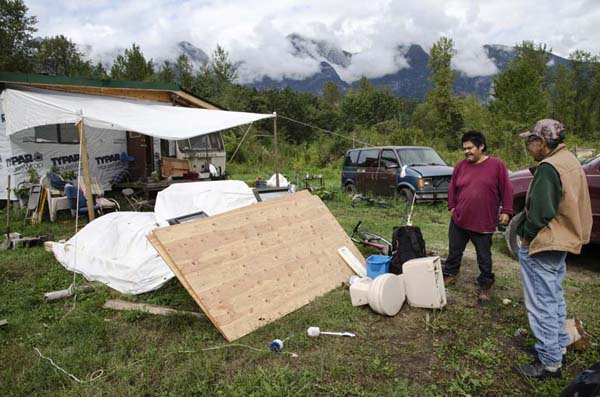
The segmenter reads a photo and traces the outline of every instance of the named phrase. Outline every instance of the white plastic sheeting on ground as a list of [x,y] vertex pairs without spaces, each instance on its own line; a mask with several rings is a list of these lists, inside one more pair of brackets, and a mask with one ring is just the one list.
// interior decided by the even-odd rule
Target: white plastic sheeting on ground
[[170,140],[185,139],[250,123],[262,119],[274,117],[273,114],[260,114],[252,113],[177,107],[165,103],[124,99],[104,96],[69,93],[48,90],[32,89],[5,89],[1,95],[2,104],[6,117],[6,134],[10,135],[29,128],[51,124],[76,124],[83,120],[84,125],[102,129],[133,131],[147,135]]
[[237,208],[256,203],[257,201],[252,190],[242,181],[212,181],[208,182],[178,183],[172,185],[158,193],[154,210],[158,222],[162,225],[166,224],[166,220],[202,211],[204,211],[207,215],[212,216]]
[[[287,187],[289,184],[288,180],[283,176],[284,175],[279,174],[279,187]],[[276,187],[276,174],[273,174],[270,179],[265,184],[269,187]]]
[[124,294],[140,294],[157,289],[174,276],[170,269],[146,238],[147,234],[158,226],[160,219],[166,225],[165,220],[201,211],[214,215],[255,203],[256,199],[252,190],[242,181],[214,181],[210,182],[180,183],[172,185],[158,194],[155,208],[156,212],[114,212],[100,217],[91,222],[65,243],[57,243],[53,245],[53,252],[56,258],[66,269],[80,273],[88,280],[101,282]]
[[113,212],[96,219],[84,227],[73,237],[65,243],[57,243],[53,245],[53,252],[57,260],[67,269],[82,274],[88,281],[99,281],[124,294],[138,294],[157,289],[174,276],[170,269],[146,238],[147,234],[157,226],[154,213],[130,212]]

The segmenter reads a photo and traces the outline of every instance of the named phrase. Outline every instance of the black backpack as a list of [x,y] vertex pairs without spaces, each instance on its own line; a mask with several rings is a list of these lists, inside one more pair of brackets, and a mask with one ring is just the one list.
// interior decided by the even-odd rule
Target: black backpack
[[569,386],[562,391],[559,397],[595,397],[600,396],[600,362],[597,363],[589,369],[582,372],[577,375]]
[[402,266],[406,261],[417,258],[426,257],[426,252],[425,243],[420,228],[416,226],[401,226],[393,228],[392,243],[392,260],[390,266],[390,272],[396,274],[402,274]]

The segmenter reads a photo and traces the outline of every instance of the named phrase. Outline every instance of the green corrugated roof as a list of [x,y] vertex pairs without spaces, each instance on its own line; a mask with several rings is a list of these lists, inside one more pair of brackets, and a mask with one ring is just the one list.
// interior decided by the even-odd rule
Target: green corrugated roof
[[181,90],[180,85],[173,83],[155,83],[131,81],[99,80],[83,78],[59,76],[54,76],[35,74],[12,72],[0,72],[0,82],[13,83],[24,83],[54,85],[79,86],[114,88],[160,90],[177,91]]

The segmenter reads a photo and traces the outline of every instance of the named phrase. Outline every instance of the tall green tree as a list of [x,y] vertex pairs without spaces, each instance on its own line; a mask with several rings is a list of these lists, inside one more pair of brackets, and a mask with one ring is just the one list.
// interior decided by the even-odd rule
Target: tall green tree
[[218,82],[223,83],[234,83],[238,76],[237,70],[238,66],[233,63],[229,58],[229,54],[224,48],[217,44],[217,46],[211,57],[210,66],[211,71],[214,77]]
[[575,122],[575,118],[576,98],[577,92],[574,86],[572,78],[572,74],[569,69],[563,65],[558,65],[556,71],[552,87],[550,91],[551,97],[551,117],[564,123],[571,132],[574,132]]
[[341,112],[346,124],[346,129],[351,130],[358,126],[369,127],[375,124],[388,120],[398,120],[399,104],[398,100],[388,87],[379,89],[373,86],[364,75],[359,81],[358,87],[349,89],[344,96],[341,102]]
[[92,65],[91,77],[90,75],[91,78],[99,80],[108,79],[109,77],[102,63],[103,62],[98,61],[93,67]]
[[176,81],[176,74],[174,66],[172,65],[170,61],[166,60],[165,60],[162,65],[161,65],[157,75],[157,79],[162,82],[167,82],[172,83]]
[[32,70],[31,57],[33,50],[32,36],[37,30],[35,26],[37,20],[35,16],[27,16],[28,8],[22,0],[0,0],[0,71],[15,71],[28,72]]
[[529,41],[525,41],[516,47],[517,56],[504,70],[495,77],[493,85],[493,100],[491,107],[495,114],[513,123],[516,128],[525,128],[533,124],[536,120],[547,117],[550,112],[550,106],[548,84],[548,64],[550,53],[546,46],[542,44],[537,45]]
[[595,71],[594,64],[598,62],[598,58],[593,56],[588,52],[578,50],[570,54],[571,74],[572,85],[575,92],[573,122],[572,131],[581,136],[589,136],[593,128],[594,99],[595,95],[592,82],[595,80],[594,71]]
[[338,85],[333,82],[329,81],[323,85],[322,90],[322,98],[324,103],[331,109],[336,108],[339,104],[342,97]]
[[587,135],[593,139],[600,139],[600,58],[596,56],[592,66],[592,70],[591,91],[591,97],[593,120],[592,127]]
[[191,89],[193,82],[193,70],[188,58],[185,54],[181,54],[177,59],[175,65],[175,70],[177,81],[183,89]]
[[456,98],[453,94],[453,88],[456,77],[456,73],[451,67],[451,63],[454,49],[454,43],[452,39],[445,37],[441,37],[438,41],[434,43],[430,51],[429,67],[431,71],[430,79],[433,83],[433,87],[427,94],[421,110],[422,113],[424,108],[427,112],[431,113],[428,117],[433,127],[436,136],[446,139],[447,144],[451,147],[457,146],[456,137],[460,132],[464,124],[463,118],[459,110]]
[[34,71],[38,73],[67,76],[91,77],[93,67],[90,61],[84,59],[83,53],[79,52],[76,45],[63,35],[59,35],[51,37],[47,37],[38,42],[36,46],[36,50],[33,56],[34,67]]
[[112,79],[119,80],[148,81],[152,79],[154,74],[154,67],[151,59],[147,61],[141,51],[139,46],[134,43],[130,49],[125,49],[124,54],[117,55],[111,68],[110,74]]
[[218,45],[213,53],[209,62],[199,70],[194,79],[192,90],[199,95],[208,98],[216,99],[224,90],[226,86],[234,83],[237,78],[237,72],[238,66],[233,63],[229,58],[228,52]]

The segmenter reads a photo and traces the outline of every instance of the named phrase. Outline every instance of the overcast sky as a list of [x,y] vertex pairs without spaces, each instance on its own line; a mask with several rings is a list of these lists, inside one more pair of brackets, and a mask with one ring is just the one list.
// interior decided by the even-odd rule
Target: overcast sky
[[338,47],[356,54],[350,67],[337,69],[344,80],[351,81],[363,76],[378,77],[408,66],[397,46],[404,44],[420,44],[426,51],[442,35],[454,38],[457,53],[453,61],[455,68],[471,75],[488,75],[497,71],[482,51],[482,44],[513,45],[527,39],[547,44],[555,54],[565,57],[577,49],[600,55],[600,0],[487,0],[418,0],[414,1],[350,0],[278,0],[193,0],[187,1],[161,0],[120,1],[116,0],[25,0],[30,15],[38,17],[38,36],[63,34],[79,44],[92,46],[92,59],[110,60],[117,49],[123,49],[137,42],[147,58],[162,59],[176,56],[176,43],[186,40],[210,54],[218,43],[228,51],[232,60],[245,62],[239,75],[243,83],[267,75],[278,80],[284,76],[299,78],[318,71],[318,62],[310,58],[300,59],[291,55],[292,48],[285,35],[296,33],[308,38],[327,40]]

